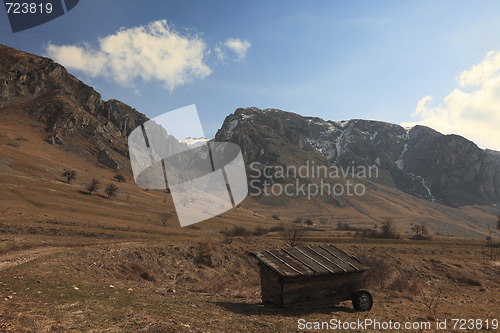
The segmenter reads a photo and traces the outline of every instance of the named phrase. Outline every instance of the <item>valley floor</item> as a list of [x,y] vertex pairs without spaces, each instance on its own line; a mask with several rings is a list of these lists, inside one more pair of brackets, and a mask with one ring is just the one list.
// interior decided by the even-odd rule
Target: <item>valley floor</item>
[[[454,331],[452,319],[482,319],[485,326],[487,320],[500,319],[500,262],[486,259],[481,244],[468,241],[449,243],[445,239],[428,242],[402,241],[395,243],[376,243],[348,238],[333,239],[332,243],[351,254],[355,254],[372,268],[366,276],[366,288],[373,293],[375,302],[373,309],[365,313],[355,312],[349,300],[334,307],[304,311],[269,308],[261,305],[258,267],[249,252],[285,245],[273,235],[236,237],[231,244],[222,244],[222,235],[205,236],[196,241],[185,240],[171,241],[140,241],[124,240],[88,245],[51,242],[51,246],[22,247],[20,238],[3,234],[1,241],[0,270],[0,327],[1,331],[24,332],[81,331],[98,332],[293,332],[317,322],[329,322],[333,320],[352,322],[368,319],[384,322],[410,322],[414,325],[436,325],[436,320],[447,320],[447,331]],[[368,332],[378,330],[346,330]]]

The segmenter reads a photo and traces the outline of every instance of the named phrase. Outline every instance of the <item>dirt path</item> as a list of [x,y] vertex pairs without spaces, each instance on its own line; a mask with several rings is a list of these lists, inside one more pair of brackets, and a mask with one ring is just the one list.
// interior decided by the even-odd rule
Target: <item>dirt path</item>
[[60,247],[45,247],[41,248],[38,248],[9,252],[0,256],[0,271],[29,262],[38,258],[52,254],[61,252],[67,249],[66,248]]

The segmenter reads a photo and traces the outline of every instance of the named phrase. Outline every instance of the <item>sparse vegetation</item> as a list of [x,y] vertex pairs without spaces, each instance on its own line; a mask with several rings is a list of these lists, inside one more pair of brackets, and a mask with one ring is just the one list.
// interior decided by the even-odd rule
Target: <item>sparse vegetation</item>
[[241,236],[245,237],[250,235],[251,233],[250,231],[243,227],[239,226],[236,226],[232,228],[230,232],[233,236]]
[[118,188],[113,184],[108,184],[105,189],[105,193],[106,193],[109,199],[110,199],[115,195],[118,190]]
[[413,225],[412,227],[412,231],[415,233],[411,238],[415,240],[429,240],[432,238],[431,237],[425,224],[419,224],[417,225]]
[[167,221],[173,217],[173,214],[169,212],[164,212],[160,214],[160,219],[162,223],[163,226],[166,226]]
[[338,221],[336,230],[343,231],[349,231],[354,229],[347,223],[343,223],[342,221]]
[[126,182],[126,179],[122,174],[118,173],[114,175],[113,179],[117,181],[118,182]]
[[100,184],[99,180],[95,179],[92,179],[90,183],[87,185],[86,190],[87,190],[89,195],[93,192],[98,190]]
[[212,243],[205,242],[200,242],[196,248],[195,253],[194,260],[195,264],[200,265],[208,266],[209,267],[213,267],[212,253],[214,248]]
[[233,242],[234,238],[234,236],[229,232],[227,227],[225,227],[225,229],[223,233],[224,234],[224,238],[222,242],[225,244],[231,244]]
[[65,170],[62,175],[66,180],[66,181],[68,184],[76,178],[76,171],[74,170]]
[[280,218],[277,214],[273,214],[272,216],[271,214],[271,218],[273,218],[275,220],[279,221],[280,219]]
[[269,231],[269,229],[259,226],[257,226],[257,227],[253,232],[252,234],[256,236],[260,236],[268,233]]
[[423,297],[422,301],[428,311],[428,318],[432,320],[434,320],[437,316],[437,312],[439,304],[441,300],[442,292],[442,288],[438,288],[430,294]]
[[283,239],[286,243],[288,245],[292,247],[293,247],[297,246],[301,244],[306,233],[306,229],[302,226],[299,224],[295,222],[296,223],[287,223],[283,224],[283,232],[282,230]]
[[488,254],[489,260],[496,260],[497,255],[499,250],[496,244],[495,239],[493,232],[493,225],[489,223],[487,225],[488,235],[486,238],[486,246]]
[[382,220],[381,233],[381,237],[384,238],[389,239],[393,239],[400,238],[400,235],[396,232],[394,223],[392,219],[390,218],[386,218]]

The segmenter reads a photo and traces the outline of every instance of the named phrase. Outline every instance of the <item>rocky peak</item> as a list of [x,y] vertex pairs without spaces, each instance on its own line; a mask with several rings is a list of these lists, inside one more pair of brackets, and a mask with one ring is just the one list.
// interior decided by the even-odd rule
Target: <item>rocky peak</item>
[[117,100],[103,101],[100,94],[67,72],[64,67],[47,58],[41,57],[0,45],[0,112],[14,108],[18,114],[24,113],[29,117],[44,124],[47,132],[46,142],[51,144],[68,145],[74,150],[90,158],[94,158],[109,167],[117,167],[128,168],[129,164],[127,160],[128,152],[126,145],[126,136],[136,127],[147,121],[147,117],[129,106]]
[[260,109],[253,107],[238,109],[226,118],[223,125],[216,135],[216,141],[230,141],[240,145],[247,164],[256,161],[270,165],[289,165],[293,163],[301,164],[308,159],[331,165],[343,166],[356,165],[368,166],[377,165],[381,172],[377,181],[417,196],[451,205],[457,205],[496,201],[500,200],[500,153],[486,152],[470,141],[458,135],[444,135],[426,126],[416,126],[410,129],[384,122],[358,119],[346,121],[328,121],[315,117],[305,117],[289,112],[273,109]]

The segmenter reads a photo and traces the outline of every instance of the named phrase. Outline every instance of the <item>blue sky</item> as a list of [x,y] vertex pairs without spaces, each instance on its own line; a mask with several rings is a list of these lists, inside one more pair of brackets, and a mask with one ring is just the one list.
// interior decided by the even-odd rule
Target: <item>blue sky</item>
[[[247,1],[161,1],[81,0],[76,7],[65,15],[41,26],[15,34],[11,32],[5,11],[0,11],[0,43],[40,55],[49,55],[67,67],[70,72],[100,92],[104,99],[117,98],[151,117],[191,104],[196,104],[207,137],[212,137],[227,115],[239,107],[276,108],[331,120],[361,118],[413,125],[417,123],[428,125],[446,133],[458,133],[470,138],[482,147],[500,149],[500,137],[495,136],[493,125],[500,125],[500,112],[495,103],[500,92],[498,73],[500,60],[500,1]],[[138,65],[137,59],[124,59],[139,49],[146,55],[155,51],[155,47],[166,53],[175,47],[176,61],[169,62],[165,60],[149,61]],[[113,53],[120,38],[137,43],[126,55]],[[116,64],[118,58],[125,61],[127,68],[124,72]],[[108,42],[108,49],[99,40]]]

